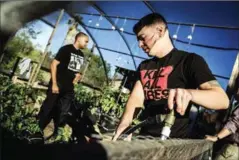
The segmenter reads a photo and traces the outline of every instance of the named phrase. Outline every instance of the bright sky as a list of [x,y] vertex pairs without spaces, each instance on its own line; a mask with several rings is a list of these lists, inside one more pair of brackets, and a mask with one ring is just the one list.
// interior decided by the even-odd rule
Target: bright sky
[[[230,26],[239,27],[239,21],[237,22],[236,20],[239,14],[239,6],[231,2],[222,2],[216,3],[212,2],[205,4],[198,2],[183,3],[178,2],[174,3],[170,2],[150,2],[154,7],[164,15],[169,22],[183,22],[188,23],[192,21],[199,24]],[[130,69],[135,70],[134,64],[130,53],[130,49],[133,54],[143,57],[147,57],[138,46],[135,36],[122,33],[129,45],[129,49],[126,45],[120,35],[119,32],[111,30],[112,31],[98,30],[88,28],[88,29],[100,47],[123,52],[129,55],[120,55],[114,52],[103,50],[105,49],[100,49],[105,60],[112,65],[116,65]],[[169,25],[169,29],[171,36],[177,33],[178,38],[189,43],[194,43],[229,48],[239,48],[239,30],[230,30],[198,27],[178,25]],[[186,50],[190,52],[194,52],[204,57],[213,73],[220,76],[230,77],[232,69],[238,50],[228,51],[212,49],[194,46],[187,44],[183,44],[179,42],[175,42],[175,46],[179,49]],[[111,2],[97,2],[97,5],[105,11],[109,15],[117,15],[140,18],[151,11],[141,2]],[[69,16],[65,13],[55,33],[50,48],[50,50],[54,55],[62,45],[68,29],[68,25],[67,23]],[[33,40],[34,43],[42,46],[41,50],[43,51],[52,32],[52,28],[40,21],[36,21],[36,29],[42,31],[37,40]],[[94,27],[111,28],[112,26],[104,17],[100,17],[88,15],[82,15],[84,24]],[[120,28],[124,28],[124,31],[131,32],[132,34],[132,28],[136,21],[132,20],[112,18],[111,20]],[[84,13],[97,13],[97,11],[91,7],[82,4],[87,2],[75,2],[71,11],[80,11],[83,6],[84,8]],[[55,23],[59,12],[56,12],[43,18],[54,24]],[[225,90],[228,80],[218,79]],[[137,66],[143,59],[134,58]],[[90,40],[88,48],[92,48],[93,41]],[[187,37],[191,34],[193,39],[191,40]],[[88,34],[82,27],[79,28]],[[95,50],[96,54],[100,53],[96,50]],[[226,9],[221,6],[227,6]]]

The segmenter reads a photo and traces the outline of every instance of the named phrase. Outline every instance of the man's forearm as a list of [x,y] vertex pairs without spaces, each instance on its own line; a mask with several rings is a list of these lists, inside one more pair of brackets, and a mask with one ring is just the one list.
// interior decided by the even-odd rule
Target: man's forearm
[[221,109],[227,109],[229,105],[229,101],[227,96],[224,92],[219,89],[200,90],[190,90],[192,89],[188,90],[191,92],[192,96],[192,102],[193,102],[206,108],[211,109],[216,109],[214,110]]
[[141,100],[138,100],[138,99],[134,97],[130,97],[126,105],[126,107],[121,119],[119,126],[120,127],[122,125],[129,126],[132,122],[134,114],[136,108],[141,107],[142,107],[143,103],[142,105]]
[[139,81],[138,80],[135,84],[134,88],[128,100],[126,105],[125,110],[122,117],[118,127],[117,126],[116,136],[115,134],[114,139],[118,139],[117,138],[132,122],[135,110],[138,107],[142,107],[143,105],[144,99],[144,95],[141,82]]
[[231,134],[233,133],[229,130],[225,128],[223,128],[217,135],[218,138],[221,139],[226,137],[230,135]]
[[130,125],[133,119],[133,117],[135,110],[136,107],[133,107],[136,105],[134,104],[133,103],[129,101],[127,104],[121,120],[120,123],[121,124],[123,124]]
[[51,72],[52,82],[53,84],[57,84],[57,75],[56,77],[57,71],[57,66],[55,64],[51,64]]
[[219,133],[213,136],[207,135],[205,137],[206,139],[211,141],[214,142],[215,142],[228,136],[232,134],[232,132],[228,129],[224,127]]

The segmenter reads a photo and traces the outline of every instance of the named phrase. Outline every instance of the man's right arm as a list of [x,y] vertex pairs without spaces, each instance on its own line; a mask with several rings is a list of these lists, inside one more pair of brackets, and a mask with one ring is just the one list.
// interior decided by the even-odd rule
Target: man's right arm
[[59,88],[57,84],[57,67],[60,63],[58,60],[54,59],[51,64],[51,70],[52,84],[52,93],[59,93]]
[[120,122],[115,134],[113,138],[113,141],[116,141],[117,139],[124,130],[132,123],[133,117],[135,110],[135,108],[140,107],[142,107],[144,102],[144,94],[142,85],[140,81],[138,80],[135,85],[131,94],[126,105],[126,107],[123,114]]

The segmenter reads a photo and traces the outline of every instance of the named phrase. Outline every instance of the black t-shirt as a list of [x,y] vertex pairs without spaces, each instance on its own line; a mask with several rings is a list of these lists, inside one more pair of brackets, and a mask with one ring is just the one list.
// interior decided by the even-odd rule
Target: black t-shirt
[[75,79],[75,74],[80,72],[81,74],[84,63],[84,55],[81,51],[76,49],[73,45],[67,45],[62,47],[61,47],[56,56],[55,59],[59,61],[60,63],[57,67],[57,83],[60,90],[69,91],[73,90],[74,87],[73,82],[74,77]]
[[[175,49],[174,49],[168,54],[162,58],[154,58],[144,61],[139,65],[137,73],[138,80],[140,80],[143,87],[145,99],[145,108],[142,113],[141,116],[142,119],[160,114],[167,114],[169,111],[167,106],[167,102],[169,91],[168,89],[178,88],[195,89],[199,87],[203,83],[208,81],[215,80],[215,78],[212,74],[208,66],[205,61],[202,57],[198,55],[193,53],[189,53]],[[171,129],[171,137],[175,137],[179,138],[188,137],[187,132],[189,120],[189,112],[191,107],[190,103],[184,116],[182,116],[175,111],[176,116],[176,120],[174,124]],[[160,125],[150,125],[142,128],[142,134],[149,134],[155,136],[160,136],[161,130]]]

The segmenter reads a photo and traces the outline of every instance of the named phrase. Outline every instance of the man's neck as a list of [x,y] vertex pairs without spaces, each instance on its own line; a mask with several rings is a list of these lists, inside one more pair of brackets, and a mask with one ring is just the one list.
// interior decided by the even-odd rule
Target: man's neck
[[160,58],[164,57],[172,51],[174,47],[171,42],[172,41],[169,42],[162,47],[159,52],[156,52],[158,53],[154,56]]
[[79,50],[81,48],[77,47],[79,46],[74,43],[73,45],[75,48],[75,49]]

